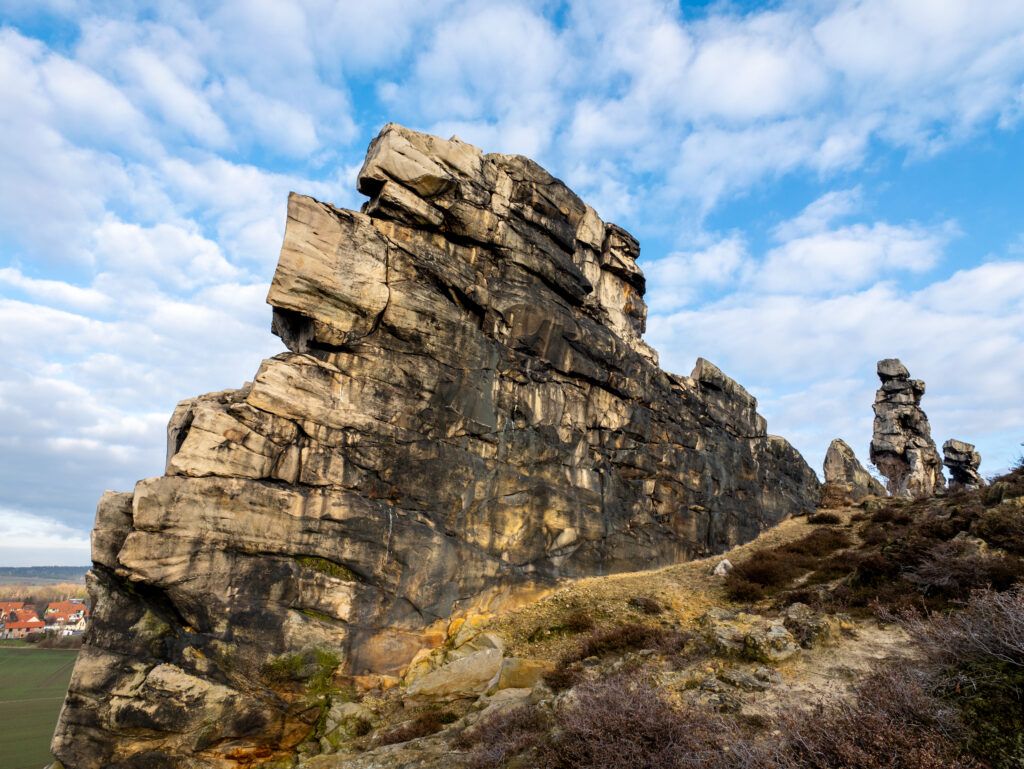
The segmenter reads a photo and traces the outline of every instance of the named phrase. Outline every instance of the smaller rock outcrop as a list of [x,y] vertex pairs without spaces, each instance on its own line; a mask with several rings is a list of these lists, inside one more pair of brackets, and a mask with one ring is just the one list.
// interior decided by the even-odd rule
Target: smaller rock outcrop
[[981,456],[972,444],[955,439],[949,439],[943,445],[943,463],[950,471],[951,478],[950,483],[950,490],[977,489],[986,484],[978,471],[981,461]]
[[908,369],[897,359],[884,359],[877,363],[877,372],[881,382],[873,407],[875,416],[870,451],[870,460],[887,480],[887,487],[891,495],[918,498],[931,496],[945,488],[945,481],[942,471],[942,462],[932,437],[928,419],[920,404],[925,391],[925,383],[920,379],[911,379]]
[[886,496],[885,487],[871,475],[858,460],[853,450],[846,442],[837,438],[831,442],[826,455],[823,468],[825,481],[822,494],[821,507],[840,507],[858,503],[870,496]]

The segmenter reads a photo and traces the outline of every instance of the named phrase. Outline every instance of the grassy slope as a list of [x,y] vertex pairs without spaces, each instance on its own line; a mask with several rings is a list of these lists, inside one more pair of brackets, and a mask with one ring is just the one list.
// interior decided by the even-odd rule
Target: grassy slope
[[5,769],[39,769],[52,760],[49,750],[49,744],[69,681],[77,652],[73,651],[14,647],[0,646],[0,754]]

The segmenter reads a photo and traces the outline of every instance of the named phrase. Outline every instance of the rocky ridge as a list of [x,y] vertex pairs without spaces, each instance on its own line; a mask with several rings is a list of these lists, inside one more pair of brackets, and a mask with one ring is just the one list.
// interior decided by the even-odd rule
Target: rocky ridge
[[284,245],[268,298],[273,308],[273,330],[290,350],[263,362],[251,385],[182,401],[169,421],[166,475],[141,481],[131,493],[106,493],[97,509],[90,588],[96,610],[55,734],[53,750],[66,769],[289,767],[332,703],[326,695],[344,681],[391,682],[423,651],[452,641],[452,628],[538,596],[563,579],[657,567],[720,551],[815,505],[820,489],[814,473],[784,439],[769,435],[752,396],[712,364],[700,359],[689,377],[665,373],[642,338],[646,316],[637,242],[527,158],[498,155],[389,124],[371,144],[358,186],[370,199],[361,212],[346,211],[301,195],[290,196]]

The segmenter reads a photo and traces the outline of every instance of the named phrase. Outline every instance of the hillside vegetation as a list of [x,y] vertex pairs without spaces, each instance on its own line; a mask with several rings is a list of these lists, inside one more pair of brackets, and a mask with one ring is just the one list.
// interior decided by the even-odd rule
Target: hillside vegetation
[[[316,736],[303,747],[303,767],[467,767],[787,769],[926,769],[983,767],[1008,769],[1024,763],[1024,466],[983,488],[925,500],[869,499],[860,505],[789,520],[725,555],[733,567],[724,577],[712,574],[722,557],[645,572],[582,580],[504,616],[453,621],[445,646],[415,659],[402,681],[357,681],[355,688],[328,694]],[[487,673],[485,661],[502,664],[494,678],[473,691],[473,664]]]

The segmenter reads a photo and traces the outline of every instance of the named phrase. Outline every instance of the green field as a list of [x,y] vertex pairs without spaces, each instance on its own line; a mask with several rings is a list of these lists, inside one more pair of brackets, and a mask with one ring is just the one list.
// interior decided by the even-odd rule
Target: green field
[[5,769],[40,769],[53,760],[49,752],[49,744],[69,681],[77,650],[50,650],[3,644],[0,648],[0,761]]

